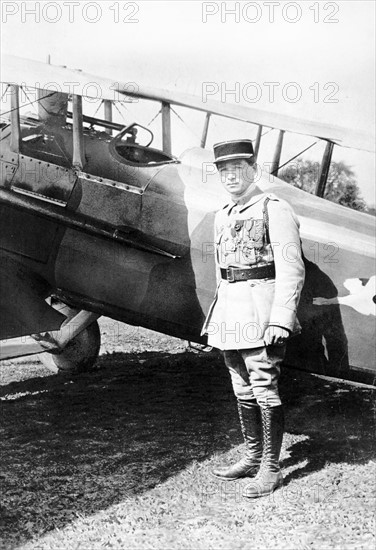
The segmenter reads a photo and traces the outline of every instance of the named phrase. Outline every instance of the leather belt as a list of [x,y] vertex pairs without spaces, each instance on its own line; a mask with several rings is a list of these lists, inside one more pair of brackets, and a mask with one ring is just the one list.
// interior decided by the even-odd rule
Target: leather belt
[[244,268],[231,267],[225,268],[220,268],[221,277],[231,283],[241,281],[253,279],[268,279],[275,278],[275,267],[274,263],[264,265]]

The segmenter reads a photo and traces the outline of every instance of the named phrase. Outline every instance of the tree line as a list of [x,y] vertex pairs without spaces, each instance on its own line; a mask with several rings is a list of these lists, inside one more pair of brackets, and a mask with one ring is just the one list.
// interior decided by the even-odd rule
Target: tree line
[[[375,206],[368,206],[362,196],[356,178],[355,174],[351,167],[342,161],[331,163],[324,195],[325,199],[359,211],[368,213],[372,215],[376,215],[376,210]],[[313,194],[317,184],[319,171],[320,167],[319,163],[309,160],[298,159],[294,164],[289,165],[284,168],[279,175],[281,179],[293,185],[298,188]]]

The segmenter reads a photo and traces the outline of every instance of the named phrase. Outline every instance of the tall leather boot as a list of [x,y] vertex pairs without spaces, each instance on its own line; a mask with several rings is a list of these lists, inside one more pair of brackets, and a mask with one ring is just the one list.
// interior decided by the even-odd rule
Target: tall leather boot
[[245,477],[250,477],[255,476],[261,464],[262,450],[262,436],[261,413],[260,408],[255,400],[250,401],[238,400],[238,409],[241,427],[246,447],[246,452],[244,457],[234,464],[228,467],[216,468],[211,473],[216,477],[223,480],[230,481]]
[[282,473],[279,464],[279,459],[284,430],[284,420],[283,405],[275,407],[261,407],[262,424],[263,432],[263,452],[261,466],[258,473],[246,487],[243,496],[250,498],[255,498],[267,495],[282,485],[283,481]]

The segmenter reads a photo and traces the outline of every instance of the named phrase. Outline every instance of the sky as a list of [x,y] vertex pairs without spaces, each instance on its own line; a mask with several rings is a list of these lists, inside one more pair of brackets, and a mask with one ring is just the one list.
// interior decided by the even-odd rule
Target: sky
[[[65,65],[112,79],[189,92],[198,95],[211,91],[210,97],[224,102],[234,102],[275,112],[346,127],[371,134],[375,133],[375,3],[371,1],[316,2],[308,0],[298,2],[276,1],[243,2],[159,1],[126,2],[120,1],[9,2],[2,0],[1,5],[1,48],[3,52],[43,61],[50,55],[52,64]],[[376,203],[374,155],[336,147],[333,160],[344,160],[354,168],[363,196],[370,205]],[[203,117],[185,109],[175,109],[185,122],[174,117],[173,138],[179,152],[187,146],[198,144]],[[213,119],[208,145],[223,139],[255,136],[256,128],[229,121]],[[124,117],[147,124],[159,110],[153,104],[148,106],[136,105],[134,111],[130,107]],[[316,140],[289,135],[285,142],[282,162]],[[262,151],[264,159],[269,159],[277,137],[275,130],[264,137]],[[323,143],[311,148],[308,157],[320,161]],[[150,127],[156,129],[160,123],[158,119]]]

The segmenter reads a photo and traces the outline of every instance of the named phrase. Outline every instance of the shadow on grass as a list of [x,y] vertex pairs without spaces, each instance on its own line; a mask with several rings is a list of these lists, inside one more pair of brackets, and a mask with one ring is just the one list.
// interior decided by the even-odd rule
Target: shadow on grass
[[294,443],[287,449],[290,456],[281,463],[284,468],[306,462],[305,466],[294,470],[285,477],[285,486],[294,479],[298,479],[320,470],[330,463],[364,464],[376,458],[376,446],[374,436],[376,427],[375,390],[366,386],[347,384],[310,375],[302,372],[285,369],[279,385],[286,408],[286,431],[291,434],[304,435],[308,438]]
[[60,528],[80,516],[86,516],[148,490],[187,467],[192,461],[202,461],[217,450],[225,450],[240,442],[240,432],[233,442],[224,436],[236,420],[236,412],[226,372],[217,356],[206,356],[190,353],[173,354],[159,353],[143,353],[137,354],[115,353],[99,357],[100,370],[75,378],[73,382],[54,376],[13,382],[2,387],[2,454],[1,491],[3,503],[1,529],[6,547],[40,536],[52,529]]
[[[2,388],[2,444],[1,492],[3,497],[2,526],[5,547],[10,547],[41,536],[52,529],[62,528],[79,516],[87,516],[146,491],[183,470],[193,461],[204,461],[215,452],[228,450],[242,441],[228,373],[216,354],[116,353],[99,357],[100,370],[77,378],[72,382],[54,376],[14,382]],[[287,432],[308,435],[308,439],[289,448],[290,456],[282,465],[287,467],[308,459],[307,465],[301,470],[293,470],[286,482],[322,468],[326,461],[365,463],[376,454],[372,444],[374,425],[372,391],[328,382],[310,375],[285,369],[281,378],[281,391],[287,410]]]

